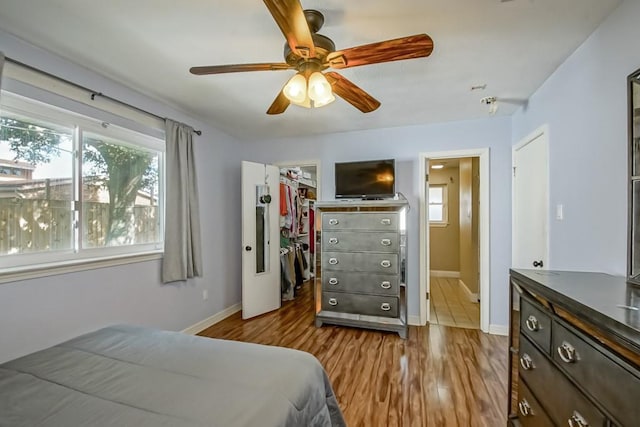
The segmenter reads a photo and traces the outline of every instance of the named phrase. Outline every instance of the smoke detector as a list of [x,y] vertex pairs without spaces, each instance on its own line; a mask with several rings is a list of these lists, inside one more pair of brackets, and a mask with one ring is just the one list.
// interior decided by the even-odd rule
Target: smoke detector
[[497,98],[494,96],[489,96],[481,99],[480,102],[483,104],[488,105],[489,109],[489,114],[494,115],[497,111],[498,107],[497,102]]

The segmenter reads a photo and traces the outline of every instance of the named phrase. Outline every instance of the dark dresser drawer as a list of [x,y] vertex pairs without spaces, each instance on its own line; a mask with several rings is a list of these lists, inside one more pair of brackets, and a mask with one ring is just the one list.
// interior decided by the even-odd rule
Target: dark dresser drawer
[[520,382],[518,389],[518,419],[522,427],[553,427],[553,424],[537,400],[528,388],[524,382]]
[[397,317],[399,312],[399,301],[397,297],[391,297],[333,292],[322,292],[322,310],[375,316],[390,317]]
[[323,289],[332,292],[348,292],[363,293],[383,295],[399,295],[399,275],[388,275],[373,273],[356,273],[340,271],[326,271],[322,276]]
[[332,252],[323,252],[322,257],[322,270],[324,275],[332,271],[346,271],[373,272],[387,274],[396,274],[399,272],[398,259],[398,254],[362,253]]
[[[587,425],[593,427],[603,427],[607,425],[605,416],[554,366],[550,360],[533,345],[526,336],[521,336],[519,353],[520,359],[519,374],[551,419],[557,425],[581,425],[575,421],[579,418]],[[568,424],[573,417],[575,424]]]
[[617,361],[597,343],[587,338],[570,326],[562,324],[558,321],[553,322],[553,358],[564,371],[591,396],[600,402],[609,411],[616,422],[622,426],[640,426],[640,380],[638,371]]
[[356,230],[385,231],[398,231],[398,214],[395,212],[356,212],[352,213],[338,212],[324,212],[322,215],[322,231],[341,230],[351,229]]
[[322,235],[322,240],[323,250],[328,251],[356,251],[379,252],[396,253],[399,249],[399,234],[396,232],[364,232],[342,231],[325,231]]
[[549,314],[543,311],[544,308],[535,302],[523,297],[521,301],[520,327],[523,333],[544,350],[549,355],[551,343],[551,318]]

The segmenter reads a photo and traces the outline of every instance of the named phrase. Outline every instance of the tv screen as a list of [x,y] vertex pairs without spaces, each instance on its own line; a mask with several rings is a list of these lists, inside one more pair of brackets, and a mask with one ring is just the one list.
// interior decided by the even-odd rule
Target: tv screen
[[386,198],[395,196],[395,159],[352,162],[335,163],[335,198],[358,198],[369,199]]

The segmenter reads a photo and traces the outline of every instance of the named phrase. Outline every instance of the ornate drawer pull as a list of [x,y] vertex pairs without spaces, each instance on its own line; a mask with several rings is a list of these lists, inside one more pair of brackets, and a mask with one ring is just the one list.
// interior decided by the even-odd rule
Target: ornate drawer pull
[[331,238],[329,238],[329,243],[332,244],[337,244],[339,240],[337,239],[339,238],[333,237]]
[[331,306],[335,306],[338,305],[338,302],[336,298],[330,298],[328,302]]
[[533,332],[540,330],[539,326],[539,322],[535,316],[531,315],[526,319],[525,323],[527,328],[528,329]]
[[388,260],[385,260],[381,261],[380,265],[385,268],[389,268],[391,266],[391,262]]
[[331,285],[337,285],[339,282],[337,278],[333,278],[333,277],[329,279],[328,283]]
[[330,263],[328,264],[334,265],[338,264],[338,259],[336,258],[330,258],[328,262]]
[[386,238],[381,240],[381,245],[386,246],[390,246],[391,244],[391,239],[388,239]]
[[564,341],[561,346],[557,347],[557,351],[562,361],[566,363],[573,363],[577,361],[575,348],[570,344],[568,342]]
[[339,220],[334,218],[330,218],[332,219],[329,219],[329,224],[332,225],[337,225],[339,224]]
[[523,369],[526,370],[530,370],[534,368],[533,362],[531,358],[528,354],[524,353],[521,357],[520,359],[520,363]]
[[387,311],[391,310],[391,307],[389,303],[382,303],[380,308],[382,309],[380,310]]
[[518,404],[518,407],[521,414],[526,417],[527,416],[531,415],[531,408],[529,404],[526,399],[522,399]]
[[573,415],[568,419],[568,423],[570,427],[585,427],[589,426],[588,422],[576,411],[574,411]]
[[384,281],[379,285],[384,289],[390,289],[392,285],[391,284],[389,281]]
[[381,224],[386,225],[391,225],[391,219],[387,218],[383,218],[381,221]]

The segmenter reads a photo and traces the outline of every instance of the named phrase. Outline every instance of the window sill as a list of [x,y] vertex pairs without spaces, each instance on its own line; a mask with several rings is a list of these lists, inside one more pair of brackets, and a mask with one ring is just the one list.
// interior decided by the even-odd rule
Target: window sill
[[450,224],[447,222],[439,222],[435,223],[431,222],[429,224],[430,227],[434,227],[441,228],[446,227]]
[[44,277],[89,270],[154,260],[161,259],[163,255],[163,251],[152,251],[138,254],[130,254],[106,257],[87,259],[59,262],[2,269],[0,273],[0,284],[24,280]]

